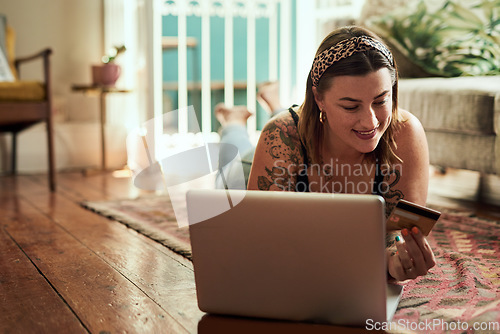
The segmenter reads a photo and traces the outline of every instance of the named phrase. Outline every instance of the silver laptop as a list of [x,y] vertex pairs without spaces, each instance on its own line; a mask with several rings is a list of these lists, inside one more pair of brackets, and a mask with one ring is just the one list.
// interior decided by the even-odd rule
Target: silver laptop
[[397,307],[402,289],[399,285],[388,285],[385,252],[385,219],[383,198],[373,195],[355,195],[229,190],[190,190],[187,194],[187,208],[199,309],[207,313],[358,326],[367,326],[367,321],[380,322],[390,321]]

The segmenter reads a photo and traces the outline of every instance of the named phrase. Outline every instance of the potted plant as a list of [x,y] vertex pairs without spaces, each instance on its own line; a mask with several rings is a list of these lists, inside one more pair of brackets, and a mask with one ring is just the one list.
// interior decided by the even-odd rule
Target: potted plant
[[102,64],[92,66],[92,81],[93,85],[98,86],[109,86],[113,87],[118,79],[121,73],[121,67],[115,63],[115,59],[121,54],[126,51],[126,47],[123,45],[119,46],[116,46],[109,51],[108,54],[104,55],[101,60]]

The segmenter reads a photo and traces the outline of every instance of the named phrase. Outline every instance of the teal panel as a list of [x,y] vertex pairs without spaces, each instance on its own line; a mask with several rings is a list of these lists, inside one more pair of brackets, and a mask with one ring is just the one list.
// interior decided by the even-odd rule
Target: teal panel
[[[210,53],[211,81],[222,82],[224,78],[224,66],[225,62],[224,47],[224,18],[214,16],[210,18],[210,39],[211,47]],[[247,80],[247,19],[236,16],[233,20],[234,70],[234,81],[243,81]],[[256,21],[256,77],[257,83],[268,81],[269,75],[269,19],[259,17]],[[201,17],[189,16],[187,20],[187,37],[194,37],[199,42],[195,48],[188,48],[187,57],[188,73],[188,82],[201,82]],[[163,82],[174,83],[178,82],[178,53],[176,49],[163,51]],[[177,36],[178,30],[178,20],[176,16],[163,16],[162,25],[162,36]],[[201,109],[201,93],[198,89],[188,93],[188,103],[194,105],[195,109],[198,114]],[[268,120],[268,115],[261,106],[257,103],[257,125],[260,130]],[[296,20],[296,0],[292,0],[292,50],[296,50],[296,32],[294,28]],[[236,105],[246,105],[246,89],[235,90],[234,100]],[[212,107],[224,99],[224,90],[212,90]],[[165,96],[171,103],[173,109],[177,109],[177,91],[165,91]],[[295,81],[296,53],[292,52],[291,84],[293,88]],[[212,121],[214,132],[218,129],[219,125],[214,115]],[[278,23],[278,35],[279,33],[279,21]]]

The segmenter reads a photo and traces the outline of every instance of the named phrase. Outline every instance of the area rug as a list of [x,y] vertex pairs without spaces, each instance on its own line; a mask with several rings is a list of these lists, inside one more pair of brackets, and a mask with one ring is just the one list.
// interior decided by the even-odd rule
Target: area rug
[[500,221],[481,219],[473,216],[466,212],[444,212],[428,238],[435,255],[437,264],[427,275],[405,283],[404,293],[393,321],[399,328],[390,332],[449,333],[500,333]]
[[189,231],[187,227],[179,228],[176,219],[172,204],[168,196],[151,196],[140,197],[133,199],[122,199],[106,201],[91,201],[81,202],[82,206],[95,212],[124,224],[142,234],[158,242],[186,258],[191,259],[191,248],[189,238]]
[[[462,212],[439,208],[444,213],[427,239],[435,253],[437,264],[427,275],[404,283],[404,292],[397,311],[391,323],[381,324],[388,333],[500,333],[500,221],[482,219],[474,216],[469,212]],[[191,260],[191,251],[188,228],[178,228],[170,199],[164,195],[99,202],[86,202],[82,205],[100,214],[116,220],[153,239]],[[480,330],[473,330],[476,326]]]

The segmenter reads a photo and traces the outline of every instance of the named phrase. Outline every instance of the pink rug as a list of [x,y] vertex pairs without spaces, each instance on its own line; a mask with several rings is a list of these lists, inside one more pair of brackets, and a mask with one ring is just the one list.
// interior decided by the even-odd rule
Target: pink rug
[[402,327],[410,332],[431,333],[500,333],[500,221],[486,220],[470,216],[466,213],[444,213],[427,239],[434,251],[438,264],[425,276],[406,282],[403,296],[393,320]]
[[[451,212],[445,209],[439,208],[444,213],[427,239],[435,252],[437,264],[427,275],[405,283],[405,290],[393,321],[387,331],[397,333],[466,333],[470,332],[487,333],[500,333],[500,221],[480,219],[467,213]],[[191,252],[188,227],[178,228],[170,201],[167,197],[153,196],[101,202],[86,202],[82,205],[100,214],[118,221],[159,242],[190,260]],[[474,326],[482,326],[481,330],[471,331]],[[486,327],[495,329],[490,332]]]
[[172,205],[168,196],[145,196],[134,199],[123,199],[107,201],[83,202],[81,205],[87,208],[109,218],[120,222],[162,244],[177,253],[191,260],[191,250],[188,227],[179,228],[176,219]]

